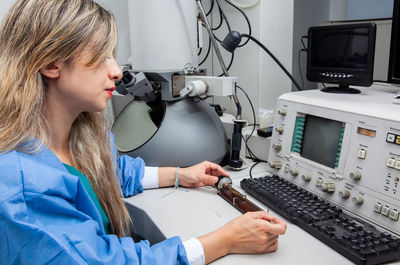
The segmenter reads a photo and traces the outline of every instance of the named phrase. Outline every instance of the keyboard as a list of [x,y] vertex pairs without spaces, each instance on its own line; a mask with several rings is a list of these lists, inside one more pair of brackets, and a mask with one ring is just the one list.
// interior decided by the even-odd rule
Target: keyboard
[[388,232],[376,229],[372,224],[345,213],[341,208],[318,196],[278,176],[274,175],[251,179],[243,179],[240,184],[242,189],[291,222],[295,224],[356,264],[380,264],[400,260],[400,239]]

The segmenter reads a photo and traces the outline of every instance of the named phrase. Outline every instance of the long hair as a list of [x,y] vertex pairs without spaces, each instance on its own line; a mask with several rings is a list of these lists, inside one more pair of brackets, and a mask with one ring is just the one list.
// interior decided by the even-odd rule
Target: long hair
[[[87,62],[87,67],[98,67],[112,51],[114,54],[117,43],[117,33],[115,20],[109,12],[91,0],[18,0],[4,18],[0,33],[0,103],[2,110],[0,114],[0,152],[4,153],[13,150],[19,150],[25,152],[38,152],[43,144],[49,146],[50,136],[50,129],[45,117],[47,103],[46,99],[47,89],[45,79],[40,73],[40,69],[54,62],[66,62],[79,55],[86,45],[91,44],[91,55]],[[92,113],[84,112],[79,115],[72,126],[68,140],[71,160],[76,167],[88,178],[101,204],[110,220],[113,233],[119,236],[126,236],[125,230],[130,222],[129,215],[121,199],[121,190],[119,184],[112,150],[108,124],[104,112],[98,113]]]

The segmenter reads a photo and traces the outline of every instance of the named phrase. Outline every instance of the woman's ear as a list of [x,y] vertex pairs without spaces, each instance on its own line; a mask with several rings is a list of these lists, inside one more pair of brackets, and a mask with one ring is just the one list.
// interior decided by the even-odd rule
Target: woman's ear
[[60,76],[60,72],[61,66],[59,63],[53,62],[49,64],[40,69],[39,72],[44,76],[48,78],[53,79],[57,78]]

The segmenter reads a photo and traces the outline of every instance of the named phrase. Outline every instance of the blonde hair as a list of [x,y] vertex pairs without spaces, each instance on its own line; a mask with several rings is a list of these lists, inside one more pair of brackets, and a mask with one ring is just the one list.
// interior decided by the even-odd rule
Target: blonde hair
[[[117,41],[116,25],[113,16],[107,11],[91,0],[18,0],[4,18],[0,33],[0,103],[2,107],[0,114],[0,152],[4,153],[13,150],[19,150],[25,152],[38,152],[42,144],[48,145],[50,140],[50,129],[45,119],[47,90],[44,77],[39,73],[40,69],[54,62],[65,62],[72,59],[80,54],[85,46],[91,43],[91,55],[87,62],[87,67],[97,67],[111,52],[115,52]],[[108,124],[104,112],[98,113],[90,113],[84,112],[79,115],[72,126],[68,140],[71,160],[89,180],[102,206],[110,220],[113,233],[119,236],[125,236],[130,219],[127,211],[121,199],[121,191],[116,171]],[[95,32],[98,37],[94,38]]]

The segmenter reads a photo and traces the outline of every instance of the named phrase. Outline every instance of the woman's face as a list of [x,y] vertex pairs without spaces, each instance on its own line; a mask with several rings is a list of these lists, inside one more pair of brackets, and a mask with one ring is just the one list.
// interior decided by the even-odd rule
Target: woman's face
[[89,46],[82,51],[80,55],[70,61],[60,64],[59,77],[52,80],[50,90],[49,91],[59,104],[63,104],[67,109],[67,111],[75,112],[79,113],[84,112],[96,112],[103,111],[106,107],[106,103],[112,96],[112,91],[115,90],[115,81],[122,78],[122,73],[112,53],[97,67],[88,67],[86,64],[90,54]]

